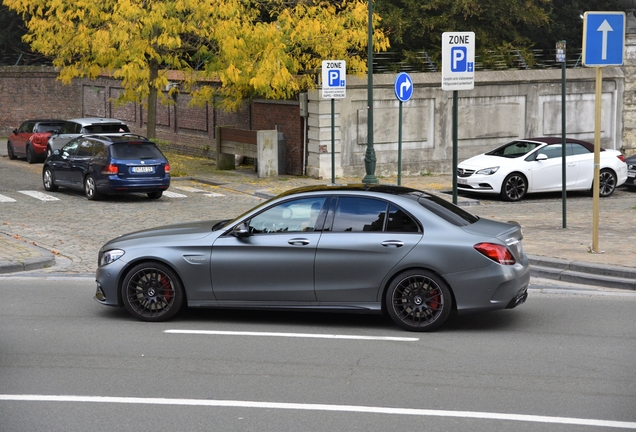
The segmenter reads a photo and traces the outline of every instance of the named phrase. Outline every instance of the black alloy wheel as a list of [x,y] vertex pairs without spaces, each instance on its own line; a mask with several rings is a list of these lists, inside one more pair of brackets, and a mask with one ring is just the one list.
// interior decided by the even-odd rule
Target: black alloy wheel
[[101,194],[97,190],[95,181],[92,175],[88,174],[84,181],[84,186],[85,194],[88,200],[97,200],[101,198]]
[[522,199],[525,195],[527,193],[528,185],[527,179],[522,174],[516,173],[512,173],[507,176],[503,182],[500,194],[501,198],[507,201],[518,201]]
[[12,143],[9,141],[7,141],[7,150],[8,156],[10,160],[14,160],[17,158],[14,152],[14,149]]
[[49,168],[48,167],[44,169],[43,176],[43,184],[46,191],[49,191],[54,192],[58,190],[58,186],[56,185],[55,184],[53,174]]
[[443,324],[448,317],[452,308],[452,298],[449,289],[446,284],[440,277],[429,271],[423,270],[411,270],[398,275],[391,284],[386,292],[385,303],[388,314],[397,325],[407,330],[422,332],[431,331]]
[[128,271],[122,285],[122,300],[129,313],[139,320],[153,322],[165,321],[173,317],[180,310],[184,303],[184,292],[180,280],[170,268],[163,264],[155,262],[147,262],[136,265]]
[[599,180],[599,197],[608,197],[613,194],[616,188],[617,182],[616,176],[613,171],[608,169],[604,169],[600,171]]

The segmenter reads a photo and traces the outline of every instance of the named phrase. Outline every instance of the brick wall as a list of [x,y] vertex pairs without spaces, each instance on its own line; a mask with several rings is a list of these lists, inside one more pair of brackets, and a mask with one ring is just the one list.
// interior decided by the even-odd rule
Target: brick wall
[[[0,136],[7,136],[25,120],[31,118],[59,118],[64,119],[84,117],[113,117],[124,121],[130,126],[131,132],[146,135],[146,111],[141,105],[134,103],[117,104],[113,102],[123,90],[118,80],[107,77],[101,77],[95,80],[82,79],[73,81],[70,85],[64,85],[57,79],[57,73],[52,67],[22,67],[9,66],[0,68]],[[299,115],[299,106],[297,102],[254,101],[235,112],[226,112],[209,104],[201,107],[188,105],[191,99],[188,94],[180,94],[175,96],[171,105],[157,104],[156,137],[167,142],[173,150],[197,156],[215,157],[215,126],[228,126],[242,129],[261,130],[277,129],[286,135],[286,170],[288,174],[302,174],[302,119]]]

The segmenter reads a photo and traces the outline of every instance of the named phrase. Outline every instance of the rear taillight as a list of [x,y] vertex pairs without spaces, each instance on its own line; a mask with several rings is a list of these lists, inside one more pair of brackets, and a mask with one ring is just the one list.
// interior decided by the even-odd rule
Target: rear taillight
[[621,155],[616,156],[623,162],[625,162],[626,159],[624,155],[621,154]]
[[490,243],[479,243],[474,246],[474,248],[485,256],[494,261],[500,264],[505,265],[512,265],[516,263],[516,260],[508,249],[508,248],[502,245]]
[[118,174],[118,169],[117,165],[111,164],[109,164],[104,167],[101,174],[108,175]]
[[170,167],[169,163],[166,163],[164,167],[164,170],[165,174],[169,174],[170,172]]

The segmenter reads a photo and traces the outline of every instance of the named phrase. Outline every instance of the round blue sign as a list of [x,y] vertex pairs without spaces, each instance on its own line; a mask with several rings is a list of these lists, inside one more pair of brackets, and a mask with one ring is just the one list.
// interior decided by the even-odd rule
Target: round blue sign
[[411,77],[405,72],[400,72],[397,76],[394,83],[394,88],[396,96],[401,102],[407,102],[412,97],[413,91],[413,82]]

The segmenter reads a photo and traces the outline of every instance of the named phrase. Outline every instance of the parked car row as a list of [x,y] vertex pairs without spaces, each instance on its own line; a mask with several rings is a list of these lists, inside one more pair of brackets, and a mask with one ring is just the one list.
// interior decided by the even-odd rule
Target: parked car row
[[159,199],[170,184],[170,165],[166,158],[153,142],[142,136],[130,133],[128,126],[120,120],[105,118],[84,118],[67,120],[30,120],[23,122],[20,128],[13,131],[7,142],[8,158],[26,157],[29,163],[33,163],[40,159],[44,159],[42,177],[45,190],[53,192],[62,187],[83,190],[88,200],[96,200],[105,195],[129,193],[146,193],[150,199]]

